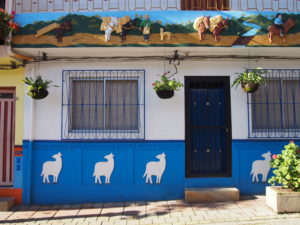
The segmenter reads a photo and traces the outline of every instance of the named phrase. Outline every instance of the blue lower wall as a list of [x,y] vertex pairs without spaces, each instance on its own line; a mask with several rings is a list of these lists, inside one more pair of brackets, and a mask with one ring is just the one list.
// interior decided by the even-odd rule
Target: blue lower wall
[[[253,161],[258,160],[264,160],[261,155],[269,151],[273,154],[278,154],[288,142],[287,140],[283,141],[258,141],[234,140],[232,146],[232,177],[228,178],[185,178],[185,145],[184,141],[162,141],[122,142],[72,142],[50,141],[33,141],[35,142],[24,141],[23,148],[24,155],[23,176],[23,200],[25,204],[59,204],[92,202],[117,201],[155,200],[184,198],[184,187],[215,187],[234,186],[240,189],[241,194],[263,194],[267,183],[261,182],[261,175],[259,175],[260,182],[252,183],[251,169]],[[147,162],[152,161],[159,161],[155,156],[164,152],[166,156],[166,168],[162,176],[160,185],[155,183],[155,179],[153,176],[153,184],[146,184],[143,176]],[[51,184],[43,184],[43,178],[41,175],[43,163],[47,161],[53,161],[52,155],[57,154],[59,151],[62,155],[62,167],[57,184],[52,183],[52,176],[50,176]],[[102,184],[95,184],[95,179],[93,175],[95,163],[100,162],[105,162],[104,156],[112,153],[114,154],[115,167],[110,180],[110,184],[104,184],[104,178],[101,176]],[[272,174],[270,170],[268,177]]]
[[[27,158],[30,154],[30,142],[24,142],[24,156],[26,161],[31,163],[31,176],[25,168],[24,173],[24,177],[30,177],[31,183],[24,182],[24,203],[53,204],[80,203],[85,202],[147,200],[174,199],[183,197],[184,179],[184,142],[154,142],[132,143],[119,143],[57,142],[38,141],[33,143],[32,148],[32,159]],[[145,171],[146,162],[159,160],[155,156],[164,152],[166,156],[166,168],[161,180],[161,184],[146,184],[143,175]],[[107,160],[102,157],[111,153],[115,154],[114,155],[115,166],[109,184],[95,184],[93,175],[95,163]],[[42,168],[44,162],[54,160],[50,157],[59,152],[62,154],[62,169],[57,184],[44,184],[41,174]],[[103,183],[105,178],[101,177]],[[49,180],[52,181],[52,175]],[[25,166],[28,168],[29,164]]]

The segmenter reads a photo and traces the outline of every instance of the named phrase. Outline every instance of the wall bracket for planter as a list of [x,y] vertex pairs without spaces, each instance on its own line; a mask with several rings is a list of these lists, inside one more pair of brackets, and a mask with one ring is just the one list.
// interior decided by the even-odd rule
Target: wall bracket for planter
[[157,90],[156,92],[159,98],[164,99],[168,99],[173,97],[174,95],[174,90]]

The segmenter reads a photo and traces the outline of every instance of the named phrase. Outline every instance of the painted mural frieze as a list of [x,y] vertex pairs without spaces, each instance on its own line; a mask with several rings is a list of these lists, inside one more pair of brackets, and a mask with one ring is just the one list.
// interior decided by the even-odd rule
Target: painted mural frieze
[[166,157],[165,153],[161,153],[163,154],[156,155],[156,158],[160,160],[158,161],[151,161],[146,164],[146,169],[144,174],[143,177],[146,177],[146,183],[148,183],[152,184],[153,183],[152,178],[152,176],[156,176],[156,184],[160,184],[161,180],[161,178],[165,170],[166,166]]
[[150,46],[157,47],[164,46],[168,47],[181,46],[223,46],[227,47],[236,46],[300,46],[300,13],[289,13],[277,14],[273,12],[263,12],[259,13],[253,12],[211,11],[152,11],[150,12],[84,12],[75,14],[59,13],[43,13],[17,14],[15,20],[21,27],[19,31],[13,38],[13,47],[108,47],[113,46],[146,47]]
[[258,176],[260,173],[262,176],[262,182],[266,182],[267,181],[267,177],[271,167],[270,161],[273,159],[271,157],[272,155],[269,150],[268,152],[261,155],[264,159],[265,160],[257,160],[252,163],[252,169],[250,173],[251,176],[252,174],[252,182],[260,182]]
[[62,155],[60,152],[56,154],[51,157],[55,159],[55,161],[47,161],[43,163],[42,171],[41,176],[43,176],[43,183],[50,183],[49,178],[49,176],[53,175],[53,183],[57,183],[60,172],[62,168]]
[[98,162],[95,164],[93,176],[95,177],[95,184],[100,183],[98,184],[102,184],[101,180],[101,176],[104,176],[105,178],[105,184],[110,184],[110,178],[112,173],[114,169],[114,156],[111,152],[110,154],[103,157],[108,160],[105,162]]
[[221,40],[220,39],[221,33],[223,29],[228,29],[229,26],[228,19],[222,19],[224,18],[220,15],[218,15],[214,17],[203,16],[199,17],[194,21],[193,28],[197,31],[198,31],[199,40],[201,41],[204,40],[205,36],[206,30],[208,30],[212,33],[213,37],[216,42]]

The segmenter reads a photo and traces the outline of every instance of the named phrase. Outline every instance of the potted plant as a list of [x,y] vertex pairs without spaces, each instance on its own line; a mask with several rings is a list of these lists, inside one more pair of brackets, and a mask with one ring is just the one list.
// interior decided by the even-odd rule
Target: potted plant
[[28,90],[27,94],[34,99],[42,99],[48,96],[49,93],[47,89],[51,86],[55,87],[59,87],[55,85],[51,85],[49,84],[53,82],[48,80],[43,80],[41,76],[37,76],[36,78],[29,77],[25,77],[24,83],[28,85]]
[[18,28],[17,24],[12,21],[14,17],[15,13],[13,10],[11,15],[5,10],[1,8],[0,9],[0,44],[4,44],[6,39],[10,33],[11,32],[15,32]]
[[160,76],[160,80],[156,80],[156,81],[152,83],[153,87],[153,88],[156,92],[158,96],[159,97],[163,99],[168,99],[172,97],[173,97],[174,93],[175,90],[179,90],[183,85],[181,82],[173,78],[174,79],[170,79],[167,75],[171,73],[169,72],[165,72],[164,74]]
[[[272,209],[278,213],[291,212],[300,212],[300,149],[298,145],[291,141],[280,154],[272,156],[271,166],[274,170],[273,171],[274,175],[268,181],[272,186],[266,188],[266,202]],[[280,184],[281,186],[272,187],[276,184]]]
[[238,76],[233,82],[232,87],[235,86],[241,85],[244,92],[249,93],[254,93],[259,87],[259,85],[264,83],[265,81],[263,75],[264,73],[265,75],[265,71],[262,70],[262,68],[258,67],[254,69],[246,69],[244,72],[240,73],[235,73],[239,75]]

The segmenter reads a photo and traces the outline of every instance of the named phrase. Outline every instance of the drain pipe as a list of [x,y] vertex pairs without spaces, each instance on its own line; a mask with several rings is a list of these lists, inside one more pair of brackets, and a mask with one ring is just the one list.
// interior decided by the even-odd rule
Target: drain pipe
[[[31,97],[30,100],[27,115],[29,118],[29,122],[24,127],[24,132],[28,131],[28,143],[27,158],[26,156],[27,162],[27,168],[23,167],[24,168],[24,172],[23,174],[27,177],[23,177],[28,181],[24,183],[24,189],[26,190],[24,193],[25,197],[24,195],[25,204],[30,205],[32,202],[32,172],[33,156],[33,152],[34,132],[34,118],[35,110],[34,106],[35,106],[33,97],[32,99]],[[33,74],[35,73],[35,69],[34,65],[29,65],[27,68],[28,71],[25,72],[28,74]],[[26,129],[25,127],[29,127]],[[27,169],[26,173],[25,169]]]
[[30,120],[29,138],[28,155],[28,174],[27,178],[28,180],[27,187],[27,191],[26,196],[27,194],[27,200],[28,204],[31,204],[32,200],[31,196],[32,190],[32,161],[33,149],[34,131],[34,100],[35,99],[31,98],[31,106],[30,115],[31,113]]

